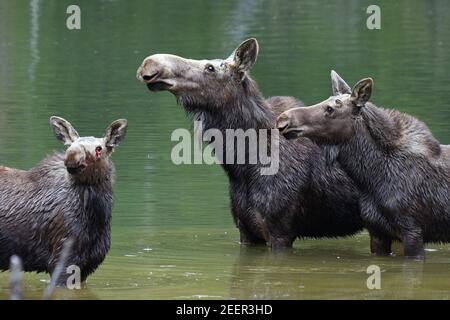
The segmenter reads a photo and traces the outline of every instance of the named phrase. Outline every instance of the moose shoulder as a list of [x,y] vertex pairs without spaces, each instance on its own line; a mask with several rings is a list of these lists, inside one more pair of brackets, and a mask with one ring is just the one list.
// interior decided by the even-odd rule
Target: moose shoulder
[[389,252],[392,239],[403,241],[405,256],[422,256],[424,251],[423,246],[424,242],[450,242],[450,161],[448,147],[440,145],[424,123],[409,115],[392,110],[377,107],[368,101],[372,93],[373,80],[369,78],[361,80],[352,89],[332,70],[333,96],[324,101],[313,106],[288,110],[279,116],[277,127],[287,137],[309,137],[318,143],[332,145],[336,152],[338,161],[363,192],[361,199],[362,217],[372,236]]
[[[362,229],[358,203],[359,191],[338,164],[327,165],[323,150],[308,139],[292,141],[279,137],[279,169],[274,175],[260,175],[261,163],[249,164],[224,163],[223,168],[229,177],[230,185],[231,209],[236,224],[240,231],[241,243],[267,243],[273,247],[290,247],[297,237],[332,237],[352,235]],[[225,134],[227,129],[258,130],[272,130],[275,126],[277,116],[286,109],[302,105],[292,97],[280,97],[264,98],[249,74],[249,70],[256,62],[259,49],[256,39],[245,40],[227,59],[201,60],[186,59],[178,56],[164,54],[156,54],[145,58],[137,72],[138,79],[144,82],[150,91],[170,91],[183,107],[197,119],[202,120],[203,130],[216,129]],[[236,151],[235,147],[226,144],[223,149]],[[261,144],[261,136],[256,136],[259,140],[257,144]]]

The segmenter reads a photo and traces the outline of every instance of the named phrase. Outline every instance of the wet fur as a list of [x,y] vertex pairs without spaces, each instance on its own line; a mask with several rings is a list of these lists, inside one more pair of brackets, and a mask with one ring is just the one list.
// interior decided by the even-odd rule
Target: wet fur
[[[289,247],[297,237],[334,237],[351,235],[361,231],[363,227],[358,206],[359,192],[352,182],[336,162],[330,164],[325,160],[326,153],[309,139],[288,140],[280,135],[280,170],[273,176],[260,175],[261,165],[224,164],[223,167],[229,178],[230,186],[231,209],[235,222],[241,233],[241,242],[254,244],[267,242],[273,247]],[[203,120],[203,129],[216,128],[224,133],[226,129],[271,129],[275,127],[276,117],[285,110],[304,105],[291,97],[272,97],[265,100],[250,77],[246,76],[242,83],[231,81],[225,89],[209,88],[206,83],[202,86],[204,95],[198,99],[193,95],[185,94],[178,97],[179,103],[198,120]],[[205,104],[205,96],[210,97]]]
[[353,123],[355,134],[351,139],[340,144],[337,159],[363,192],[362,203],[362,215],[370,232],[385,241],[398,240],[403,241],[406,255],[416,256],[422,254],[424,242],[450,242],[450,163],[448,146],[441,146],[431,133],[424,123],[411,116],[397,111],[379,108],[368,102]]
[[[102,263],[110,247],[110,226],[113,197],[112,192],[112,185],[113,165],[109,159],[89,180],[80,180],[68,173],[64,163],[64,153],[56,153],[47,158],[34,168],[28,171],[0,167],[0,269],[5,270],[9,268],[9,258],[15,254],[21,257],[25,271],[47,272],[52,273],[61,251],[65,239],[72,238],[74,242],[67,262],[67,266],[74,264],[80,267],[82,282]],[[58,283],[64,285],[66,277],[64,271]]]

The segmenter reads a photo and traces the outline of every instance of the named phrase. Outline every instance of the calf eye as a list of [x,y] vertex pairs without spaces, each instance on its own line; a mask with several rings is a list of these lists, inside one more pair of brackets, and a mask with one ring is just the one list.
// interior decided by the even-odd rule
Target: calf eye
[[207,65],[206,69],[210,72],[214,72],[215,70],[214,66],[210,65]]
[[329,113],[330,114],[334,112],[334,110],[331,106],[327,106],[326,110],[328,114]]

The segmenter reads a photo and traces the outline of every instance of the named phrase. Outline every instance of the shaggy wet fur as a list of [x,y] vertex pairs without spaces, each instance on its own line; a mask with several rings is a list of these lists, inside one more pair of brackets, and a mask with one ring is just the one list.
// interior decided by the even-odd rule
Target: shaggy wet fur
[[450,163],[448,146],[441,146],[424,124],[413,117],[396,111],[383,109],[368,103],[361,110],[360,114],[353,123],[355,133],[351,139],[342,143],[338,147],[339,151],[337,159],[363,192],[362,201],[362,214],[369,230],[384,241],[399,240],[403,242],[406,256],[414,256],[423,254],[423,242],[450,242]]
[[[113,167],[112,162],[108,159],[105,165],[96,171],[89,180],[82,180],[68,173],[64,161],[64,153],[55,153],[34,168],[28,171],[0,167],[0,269],[5,270],[9,268],[9,258],[15,254],[21,257],[25,271],[47,272],[52,273],[58,260],[64,241],[70,237],[74,240],[71,252],[67,261],[67,265],[77,265],[81,270],[81,280],[84,281],[103,261],[110,247],[110,226],[113,197],[112,192],[112,181]],[[64,285],[67,276],[63,271],[58,284]]]
[[[308,139],[288,140],[281,136],[279,142],[280,164],[278,172],[274,175],[264,176],[260,174],[261,164],[224,164],[223,167],[229,178],[230,184],[231,209],[236,224],[239,229],[242,243],[268,243],[273,247],[289,247],[297,237],[332,237],[353,235],[363,229],[358,203],[359,191],[337,163],[328,166],[323,150]],[[205,94],[200,97],[188,94],[180,95],[178,99],[188,112],[195,114],[196,120],[203,120],[203,130],[212,128],[219,129],[225,134],[225,129],[271,129],[275,127],[276,118],[283,110],[302,105],[292,97],[273,97],[265,100],[250,77],[246,77],[238,86],[233,82],[223,89],[203,87]]]
[[[137,71],[137,78],[146,84],[150,91],[168,91],[175,95],[184,109],[202,123],[202,130],[216,129],[222,133],[224,159],[230,160],[232,151],[234,155],[234,161],[227,161],[222,165],[229,179],[230,185],[231,210],[235,222],[240,231],[241,243],[254,244],[267,244],[274,248],[290,247],[297,237],[333,237],[353,235],[363,228],[359,210],[359,190],[336,162],[329,165],[324,151],[309,139],[288,140],[278,135],[271,137],[271,129],[275,128],[277,116],[284,110],[304,105],[292,97],[273,97],[264,99],[248,72],[255,63],[258,55],[259,46],[256,39],[251,38],[241,43],[227,59],[199,60],[188,59],[168,54],[155,54],[145,58]],[[226,133],[226,129],[239,130],[251,129],[259,141],[260,129],[267,129],[267,138],[260,144],[266,144],[266,150],[271,150],[272,137],[279,148],[279,169],[274,175],[261,175],[261,169],[268,167],[260,162],[250,164],[249,144],[247,139],[245,151],[245,164],[238,164],[236,137],[231,147]]]

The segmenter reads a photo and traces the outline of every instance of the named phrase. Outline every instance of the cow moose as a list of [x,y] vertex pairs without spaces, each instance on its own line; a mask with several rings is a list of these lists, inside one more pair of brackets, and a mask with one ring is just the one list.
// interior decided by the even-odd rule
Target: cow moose
[[[288,140],[281,136],[278,141],[279,147],[279,169],[274,175],[260,175],[261,163],[251,164],[222,163],[230,183],[231,211],[236,225],[240,232],[240,240],[242,244],[266,244],[275,249],[291,247],[296,238],[310,237],[314,238],[346,236],[354,234],[362,230],[363,226],[359,210],[359,190],[338,164],[328,165],[324,151],[309,139]],[[249,71],[256,61],[259,48],[256,39],[245,40],[227,59],[201,60],[188,59],[168,54],[156,54],[145,58],[137,72],[137,78],[146,84],[150,91],[168,91],[174,95],[187,112],[202,123],[203,130],[216,129],[224,133],[227,129],[258,130],[270,130],[275,128],[277,115],[291,107],[302,105],[292,97],[274,97],[265,99],[249,75]],[[223,149],[228,150],[235,148],[226,144]]]

